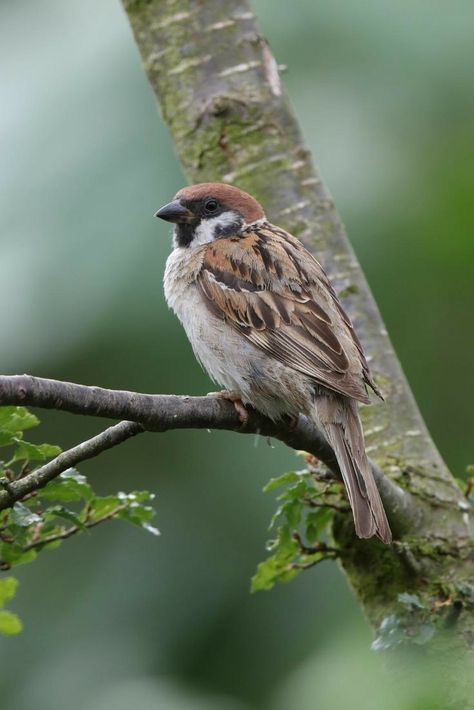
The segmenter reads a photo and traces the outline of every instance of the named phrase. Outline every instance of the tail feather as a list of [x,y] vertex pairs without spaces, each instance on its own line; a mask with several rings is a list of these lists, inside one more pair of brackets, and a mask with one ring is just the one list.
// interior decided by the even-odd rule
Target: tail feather
[[360,538],[368,538],[375,535],[388,545],[392,540],[392,535],[385,512],[371,469],[365,450],[363,434],[356,402],[345,396],[317,396],[316,405],[317,419],[334,451],[339,464],[353,514],[356,532]]

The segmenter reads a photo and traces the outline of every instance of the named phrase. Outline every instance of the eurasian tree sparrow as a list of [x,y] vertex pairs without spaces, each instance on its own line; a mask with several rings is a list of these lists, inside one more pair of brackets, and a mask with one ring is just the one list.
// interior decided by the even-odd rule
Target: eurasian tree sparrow
[[174,224],[173,250],[167,261],[164,282],[166,301],[181,321],[197,358],[213,380],[226,388],[232,401],[240,400],[274,420],[304,413],[322,430],[335,452],[353,512],[356,533],[361,539],[377,535],[384,543],[391,543],[392,535],[366,454],[357,401],[369,403],[367,386],[379,394],[370,374],[361,345],[322,267],[295,237],[267,221],[264,210],[256,200],[236,187],[217,183],[203,183],[179,190],[173,201],[160,209],[155,216]]

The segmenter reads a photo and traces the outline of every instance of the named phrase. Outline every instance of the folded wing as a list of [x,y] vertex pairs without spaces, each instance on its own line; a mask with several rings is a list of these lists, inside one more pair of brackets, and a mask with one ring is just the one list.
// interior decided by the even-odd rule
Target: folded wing
[[369,402],[365,384],[377,391],[370,377],[366,360],[348,317],[344,312],[321,266],[304,248],[300,242],[278,228],[269,225],[253,228],[243,235],[214,241],[204,248],[202,266],[197,278],[197,283],[210,310],[240,332],[253,344],[287,366],[309,377],[315,383],[363,402]]

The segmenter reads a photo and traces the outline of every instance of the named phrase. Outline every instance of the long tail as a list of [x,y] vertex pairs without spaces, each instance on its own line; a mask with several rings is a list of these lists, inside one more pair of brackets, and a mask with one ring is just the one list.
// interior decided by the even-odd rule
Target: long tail
[[369,463],[365,450],[364,439],[356,401],[347,397],[336,395],[319,395],[316,399],[316,407],[317,423],[323,430],[334,451],[339,464],[353,514],[356,533],[360,538],[369,538],[376,535],[385,543],[389,544],[392,540],[392,535],[385,512]]

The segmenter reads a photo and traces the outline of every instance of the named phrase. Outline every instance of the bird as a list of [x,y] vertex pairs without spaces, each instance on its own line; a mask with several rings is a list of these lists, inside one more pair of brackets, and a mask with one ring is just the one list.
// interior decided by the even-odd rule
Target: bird
[[219,183],[201,183],[182,188],[169,203],[159,209],[154,216],[173,224],[173,248],[167,260],[164,275],[164,298],[183,326],[197,359],[215,383],[225,388],[220,395],[232,401],[244,422],[248,405],[275,421],[304,414],[320,429],[335,452],[353,514],[356,535],[361,538],[377,537],[388,545],[393,538],[365,449],[363,432],[357,402],[370,403],[368,389],[381,396],[372,378],[360,341],[322,266],[297,238],[268,220],[262,207],[254,197],[235,186]]

